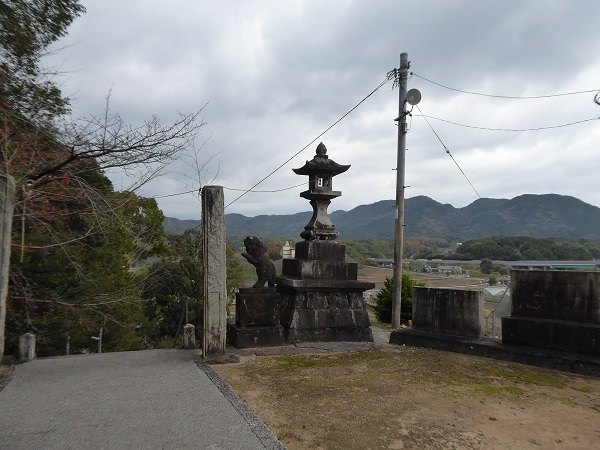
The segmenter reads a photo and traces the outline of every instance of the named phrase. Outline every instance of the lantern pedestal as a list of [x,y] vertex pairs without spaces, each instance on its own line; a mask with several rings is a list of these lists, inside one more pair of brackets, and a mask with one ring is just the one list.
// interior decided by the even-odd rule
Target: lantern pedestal
[[314,240],[296,243],[296,258],[283,260],[282,276],[276,278],[277,290],[282,300],[281,324],[284,328],[286,343],[337,341],[354,341],[373,342],[373,338],[368,315],[363,297],[363,292],[374,287],[373,283],[357,281],[358,264],[345,262],[345,245],[325,240]]

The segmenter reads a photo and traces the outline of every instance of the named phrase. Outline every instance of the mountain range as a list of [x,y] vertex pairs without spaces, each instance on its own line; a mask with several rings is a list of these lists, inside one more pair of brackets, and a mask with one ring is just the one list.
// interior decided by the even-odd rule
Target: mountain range
[[[405,237],[440,237],[457,242],[497,235],[600,240],[600,208],[586,203],[574,197],[554,194],[526,194],[510,199],[499,199],[481,198],[462,208],[456,208],[449,204],[442,204],[424,195],[411,198],[405,200]],[[349,211],[338,210],[328,214],[340,233],[340,239],[349,241],[364,239],[394,240],[395,200],[384,200],[372,204],[359,206]],[[237,213],[226,214],[226,230],[228,240],[253,235],[263,238],[282,238],[299,239],[299,235],[312,216],[311,211],[287,215],[264,215],[249,217]],[[181,233],[188,228],[199,226],[200,220],[182,220],[166,217],[164,222],[165,230]]]

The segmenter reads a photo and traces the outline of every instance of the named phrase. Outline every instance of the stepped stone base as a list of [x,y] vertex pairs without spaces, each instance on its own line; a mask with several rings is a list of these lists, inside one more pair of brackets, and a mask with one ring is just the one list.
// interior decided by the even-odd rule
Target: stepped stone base
[[264,287],[262,288],[241,288],[236,295],[236,324],[241,327],[262,326],[275,326],[280,324],[281,299],[275,288]]
[[238,349],[271,346],[279,346],[284,345],[285,341],[284,334],[284,330],[281,325],[273,326],[265,326],[241,327],[233,323],[229,328],[229,342]]
[[281,321],[285,329],[285,338],[287,343],[310,342],[355,341],[373,342],[373,337],[368,316],[362,295],[362,290],[341,292],[321,291],[298,291],[280,286],[277,287],[281,295],[283,304]]
[[242,288],[236,296],[236,320],[234,324],[229,324],[228,331],[228,342],[236,348],[247,348],[269,346],[278,346],[284,344],[284,333],[283,328],[280,324],[281,298],[274,288]]
[[325,241],[306,241],[296,244],[296,259],[284,260],[282,276],[277,278],[277,291],[281,296],[282,302],[281,323],[285,330],[286,343],[313,342],[340,342],[344,341],[363,342],[373,342],[373,336],[368,315],[363,297],[363,292],[374,287],[374,283],[357,282],[357,263],[345,263],[345,246],[337,242]]
[[502,317],[502,343],[525,345],[576,353],[600,355],[600,324],[573,322],[557,320],[520,317]]

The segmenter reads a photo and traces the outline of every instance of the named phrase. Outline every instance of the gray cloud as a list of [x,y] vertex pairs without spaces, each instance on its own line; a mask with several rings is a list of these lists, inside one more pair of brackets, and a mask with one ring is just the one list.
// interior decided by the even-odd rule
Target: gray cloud
[[[505,95],[542,95],[600,87],[597,29],[600,4],[593,0],[567,2],[543,0],[490,2],[472,1],[311,1],[219,2],[180,0],[166,3],[155,0],[86,2],[88,12],[74,23],[61,44],[71,45],[49,60],[70,73],[64,81],[64,93],[72,94],[74,115],[99,114],[111,87],[111,106],[127,120],[137,124],[154,113],[168,121],[179,112],[193,112],[209,102],[203,113],[207,141],[198,154],[202,162],[214,157],[199,176],[186,158],[175,163],[165,177],[144,187],[143,195],[170,195],[193,190],[210,181],[225,186],[227,204],[249,188],[286,161],[372,91],[399,62],[399,52],[409,52],[413,73],[458,89]],[[571,195],[600,206],[600,194],[595,185],[600,165],[595,154],[600,135],[599,121],[551,130],[518,133],[471,129],[429,119],[433,127],[482,197],[508,198],[525,193],[555,193]],[[344,209],[395,197],[397,91],[388,83],[334,128],[255,189],[273,192],[305,182],[291,171],[313,157],[317,143],[322,140],[335,161],[353,166],[333,181],[342,194],[329,209]],[[494,128],[531,128],[556,125],[599,116],[600,108],[592,102],[593,94],[534,100],[512,100],[475,96],[448,90],[413,75],[408,85],[422,90],[422,113],[464,124]],[[471,203],[477,196],[422,117],[414,108],[407,144],[406,178],[409,196],[426,195],[458,207]],[[249,193],[226,209],[248,215],[290,213],[311,209],[307,202],[297,196],[305,187],[269,193]],[[194,193],[157,199],[166,215],[182,218],[199,218],[201,209]]]

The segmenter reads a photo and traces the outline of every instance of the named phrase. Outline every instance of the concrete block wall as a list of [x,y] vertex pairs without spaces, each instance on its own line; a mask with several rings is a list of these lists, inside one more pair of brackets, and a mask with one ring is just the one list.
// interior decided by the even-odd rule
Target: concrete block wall
[[511,275],[511,290],[512,304],[511,317],[502,317],[502,343],[532,346],[575,353],[600,355],[600,272],[568,271],[512,270]]
[[437,288],[415,287],[413,299],[413,329],[423,331],[476,338],[483,336],[484,324],[484,293],[480,290],[465,290],[446,288]]
[[600,272],[546,270],[512,270],[511,279],[512,316],[527,317],[600,324]]

